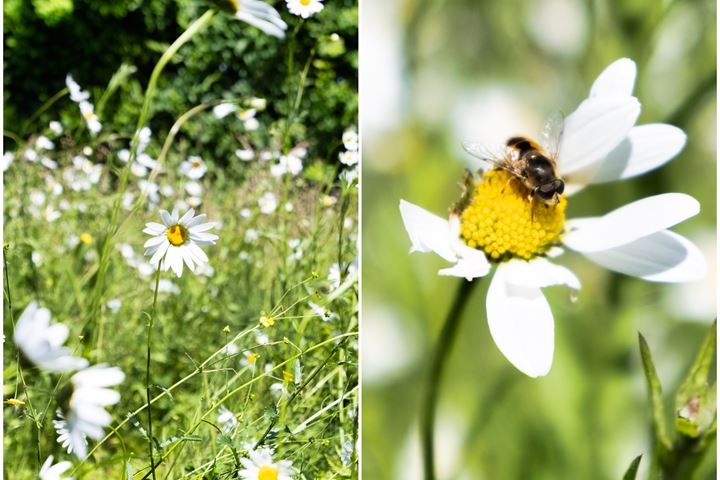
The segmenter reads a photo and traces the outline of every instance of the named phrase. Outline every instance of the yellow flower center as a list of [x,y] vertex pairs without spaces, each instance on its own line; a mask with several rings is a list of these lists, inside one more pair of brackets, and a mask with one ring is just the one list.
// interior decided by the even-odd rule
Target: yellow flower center
[[251,353],[246,356],[248,364],[252,364],[256,361],[259,356],[259,355],[255,353]]
[[187,240],[189,235],[187,228],[185,226],[178,224],[174,225],[166,229],[166,235],[170,243],[175,246],[179,246],[184,244]]
[[201,164],[199,161],[196,161],[192,162],[192,167],[197,168],[198,168],[202,165]]
[[558,240],[563,229],[567,202],[566,196],[561,196],[558,205],[549,205],[538,199],[530,199],[530,191],[521,181],[505,170],[497,169],[485,172],[481,181],[477,183],[471,203],[461,214],[461,236],[467,245],[484,251],[490,259],[498,262],[517,257],[528,260],[548,251]]
[[233,8],[236,13],[239,11],[239,1],[237,0],[229,0],[232,5]]
[[301,5],[306,6],[310,5],[311,1],[312,0],[300,0]]
[[259,468],[258,475],[258,480],[278,480],[278,469],[273,466],[264,465]]
[[287,371],[283,371],[283,378],[286,382],[290,383],[294,381],[294,377],[293,374]]
[[262,315],[259,320],[260,324],[265,327],[269,327],[275,324],[275,320],[272,316]]
[[85,113],[84,116],[87,120],[91,120],[96,117],[93,111],[89,111]]
[[81,242],[85,244],[89,244],[92,243],[93,239],[93,238],[89,233],[85,232],[81,234],[79,238]]

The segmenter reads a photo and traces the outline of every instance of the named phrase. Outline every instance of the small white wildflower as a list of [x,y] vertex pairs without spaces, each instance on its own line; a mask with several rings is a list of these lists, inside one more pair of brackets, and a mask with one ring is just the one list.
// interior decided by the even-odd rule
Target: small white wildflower
[[267,192],[262,195],[258,200],[258,204],[262,213],[268,215],[274,212],[277,208],[278,204],[276,196],[271,192]]

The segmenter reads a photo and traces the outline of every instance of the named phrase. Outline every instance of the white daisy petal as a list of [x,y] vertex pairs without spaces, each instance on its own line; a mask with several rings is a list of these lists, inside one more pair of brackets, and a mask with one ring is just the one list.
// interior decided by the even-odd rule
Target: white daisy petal
[[[189,229],[195,228],[196,226],[200,224],[205,220],[206,216],[206,214],[201,214],[191,219],[191,220],[185,223],[185,226]],[[209,223],[205,225],[211,225],[207,228],[211,228],[215,226],[215,224],[213,223]]]
[[700,280],[706,275],[707,267],[704,256],[697,246],[682,236],[669,231],[661,231],[630,243],[608,250],[585,253],[586,258],[608,269],[654,282],[680,283]]
[[679,193],[668,193],[650,197],[633,202],[617,209],[601,217],[573,219],[567,222],[566,227],[569,231],[565,235],[563,241],[565,245],[572,249],[583,253],[610,249],[636,240],[662,230],[666,229],[700,212],[700,205],[698,201],[688,195]]
[[193,218],[195,211],[191,208],[176,222],[178,223],[187,226],[187,222],[191,220]]
[[624,139],[635,123],[640,113],[640,105],[635,97],[595,97],[583,101],[577,109],[565,119],[558,159],[558,168],[561,176],[568,176],[574,172],[588,168],[595,163],[600,161]]
[[518,286],[542,288],[555,285],[564,285],[576,290],[580,289],[580,282],[573,272],[567,268],[559,265],[554,264],[544,258],[539,257],[530,261],[516,260],[512,260],[504,265],[503,271],[507,282]]
[[[163,241],[165,242],[161,243],[150,259],[150,263],[155,266],[157,266],[162,258],[166,253],[170,247],[170,243],[167,241]],[[146,255],[148,254],[146,251]]]
[[552,363],[554,347],[554,326],[552,312],[540,288],[518,286],[508,282],[504,271],[506,264],[499,265],[488,290],[486,306],[489,329],[493,339],[500,350],[511,363],[522,372],[531,377],[545,376],[549,371]]
[[173,221],[173,218],[170,213],[165,210],[160,210],[160,215],[165,226],[165,227],[169,227],[177,223]]
[[446,268],[439,271],[439,275],[453,276],[465,278],[469,281],[475,278],[483,277],[487,275],[490,269],[490,264],[482,251],[471,248],[465,245],[460,245],[459,251],[460,255],[456,264],[452,267]]
[[649,124],[632,128],[626,138],[612,151],[608,155],[603,162],[597,164],[591,168],[577,171],[567,178],[567,182],[582,184],[608,182],[637,176],[660,167],[676,156],[684,148],[686,141],[686,134],[680,129],[668,124]]
[[167,238],[164,236],[156,236],[147,240],[144,244],[144,248],[149,248],[156,247],[162,243],[167,241]]
[[452,262],[456,261],[457,257],[453,250],[451,233],[448,221],[425,210],[418,206],[404,200],[400,200],[400,210],[403,222],[412,244],[410,252],[434,252],[446,260]]
[[146,228],[142,231],[150,235],[157,235],[161,234],[165,232],[167,227],[159,223],[154,222],[150,222],[146,224]]
[[613,96],[631,96],[634,86],[637,70],[635,62],[627,58],[622,58],[609,65],[597,78],[593,84],[590,93],[590,97]]

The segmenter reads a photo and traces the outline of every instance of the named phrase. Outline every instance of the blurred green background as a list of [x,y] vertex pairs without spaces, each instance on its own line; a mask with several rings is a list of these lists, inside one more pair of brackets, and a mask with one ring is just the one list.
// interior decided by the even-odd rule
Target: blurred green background
[[[667,412],[674,412],[674,395],[716,314],[716,4],[712,1],[609,0],[473,1],[415,0],[362,4],[361,77],[363,150],[363,274],[362,369],[363,479],[421,479],[418,410],[424,391],[430,353],[460,279],[436,275],[447,264],[434,254],[407,254],[410,244],[397,208],[401,197],[443,216],[460,195],[458,183],[470,157],[460,149],[462,140],[501,143],[514,133],[537,138],[545,116],[556,110],[568,114],[585,98],[595,77],[611,62],[622,57],[632,58],[639,65],[635,93],[644,107],[638,124],[664,122],[680,126],[688,135],[687,147],[671,163],[642,177],[589,188],[570,199],[568,217],[600,215],[636,199],[669,191],[685,192],[700,200],[703,212],[673,229],[697,243],[707,256],[709,274],[704,281],[684,285],[654,284],[610,272],[570,252],[559,260],[577,274],[583,285],[576,303],[565,288],[544,289],[555,315],[556,345],[553,368],[547,377],[532,380],[515,369],[499,352],[489,335],[483,306],[488,282],[484,281],[467,307],[441,389],[437,431],[437,463],[441,478],[480,479],[620,479],[634,457],[644,454],[639,478],[645,478],[652,448],[649,401],[638,349],[637,332],[647,337],[664,390]],[[716,478],[714,445],[698,472],[698,478]]]

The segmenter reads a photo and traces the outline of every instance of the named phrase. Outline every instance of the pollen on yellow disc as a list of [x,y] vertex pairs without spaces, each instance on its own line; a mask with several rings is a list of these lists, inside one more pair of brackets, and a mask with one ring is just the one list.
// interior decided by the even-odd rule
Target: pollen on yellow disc
[[88,120],[94,119],[95,115],[93,111],[89,111],[83,115]]
[[256,361],[259,356],[260,355],[255,353],[251,353],[246,356],[248,364],[252,364]]
[[85,244],[89,244],[92,243],[93,239],[93,238],[89,233],[85,232],[81,234],[79,238],[81,242]]
[[300,2],[303,6],[307,6],[310,5],[311,1],[312,0],[300,0]]
[[283,371],[283,379],[287,382],[293,382],[294,378],[293,374],[287,371]]
[[197,168],[201,166],[201,163],[199,161],[195,161],[193,162],[192,163],[192,167]]
[[549,205],[538,199],[530,199],[530,192],[521,181],[505,170],[492,170],[485,173],[476,187],[472,201],[461,214],[461,236],[467,245],[484,251],[490,260],[501,261],[516,257],[527,260],[545,252],[557,242],[563,229],[567,200],[566,196],[561,196],[558,205]]
[[179,224],[175,224],[175,225],[168,227],[166,233],[168,240],[172,245],[177,246],[183,245],[187,241],[188,235],[188,231],[186,227]]
[[258,480],[277,480],[279,473],[277,467],[273,466],[264,465],[259,468],[258,473]]

